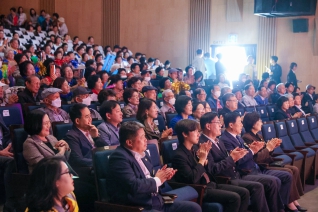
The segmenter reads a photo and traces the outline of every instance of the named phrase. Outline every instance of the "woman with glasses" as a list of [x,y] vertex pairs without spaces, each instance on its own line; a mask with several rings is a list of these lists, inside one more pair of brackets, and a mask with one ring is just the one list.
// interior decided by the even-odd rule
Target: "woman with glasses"
[[261,164],[269,164],[265,169],[285,171],[288,172],[293,176],[291,186],[289,200],[289,204],[285,206],[285,211],[308,211],[300,206],[297,200],[300,199],[300,196],[304,195],[303,188],[301,182],[299,171],[297,167],[290,165],[284,165],[281,167],[276,167],[270,166],[275,162],[275,158],[272,157],[272,153],[276,147],[280,146],[281,140],[275,138],[269,141],[265,142],[262,136],[257,132],[260,132],[262,127],[262,120],[260,119],[260,115],[256,112],[251,112],[253,113],[248,113],[244,116],[243,125],[246,131],[246,133],[242,136],[245,145],[249,145],[255,142],[263,142],[264,147],[256,153],[254,153],[254,159],[256,163]]
[[41,159],[52,156],[60,156],[65,158],[65,160],[68,160],[70,153],[70,149],[68,144],[63,140],[58,141],[54,136],[50,135],[51,127],[51,123],[49,118],[47,114],[41,109],[37,109],[30,112],[25,120],[24,127],[25,131],[27,132],[29,136],[23,144],[23,155],[28,165],[30,174],[32,172],[35,166]]
[[68,167],[61,157],[49,157],[41,160],[35,167],[30,177],[30,181],[26,195],[26,199],[27,207],[26,212],[40,211],[69,212],[78,212],[79,208],[74,194],[74,184],[71,173]]
[[193,95],[193,101],[196,102],[202,102],[206,101],[207,94],[206,94],[205,90],[201,88],[198,88],[194,90]]
[[124,103],[125,101],[126,105],[123,109],[123,112],[124,116],[129,116],[136,115],[138,110],[139,100],[139,93],[137,89],[131,88],[126,88],[123,94]]
[[192,114],[193,116],[197,122],[200,122],[200,118],[205,114],[205,102],[195,102],[193,103]]

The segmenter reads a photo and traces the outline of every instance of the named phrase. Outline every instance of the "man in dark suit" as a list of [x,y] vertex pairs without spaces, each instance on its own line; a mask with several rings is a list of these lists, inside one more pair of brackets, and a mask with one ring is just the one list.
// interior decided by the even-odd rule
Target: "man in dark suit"
[[287,82],[292,83],[294,83],[292,84],[296,87],[298,87],[298,83],[297,85],[298,82],[295,72],[297,68],[297,64],[293,62],[292,62],[290,66],[290,70],[287,76]]
[[233,93],[228,93],[224,95],[223,95],[222,99],[224,107],[223,108],[220,112],[219,110],[219,115],[224,117],[225,114],[231,112],[235,112],[233,111],[237,110],[238,106],[238,101],[236,97]]
[[11,175],[12,173],[15,169],[15,162],[13,158],[13,154],[11,151],[11,145],[10,132],[3,120],[2,115],[0,115],[0,131],[2,132],[0,138],[0,173],[1,173],[0,177],[0,181],[4,182],[6,201],[4,207],[4,211],[13,211],[14,205],[13,201],[14,195],[13,191],[11,190],[10,181]]
[[243,176],[243,179],[256,181],[262,183],[265,187],[265,192],[269,188],[277,186],[280,192],[274,192],[270,197],[267,192],[267,196],[268,204],[270,211],[278,211],[284,208],[283,203],[286,207],[289,203],[289,199],[290,191],[292,180],[292,176],[289,172],[274,170],[269,170],[263,167],[259,167],[255,162],[253,158],[256,153],[262,149],[264,144],[256,141],[249,145],[250,146],[245,145],[243,139],[237,135],[240,135],[243,127],[241,117],[236,113],[228,113],[224,118],[224,122],[226,130],[221,137],[219,141],[223,142],[228,152],[232,151],[236,148],[245,148],[250,152],[237,162],[238,167],[240,171]]
[[[217,202],[222,204],[225,212],[230,212],[247,211],[248,204],[250,197],[249,192],[246,188],[225,184],[215,184],[216,181],[213,175],[209,175],[206,169],[213,160],[211,154],[209,154],[212,143],[210,142],[206,142],[198,146],[199,136],[200,135],[198,131],[199,126],[197,122],[193,120],[186,119],[178,122],[175,127],[179,142],[180,143],[175,153],[172,163],[173,168],[178,170],[175,176],[175,180],[178,182],[192,184],[202,184],[207,185],[203,199],[206,202]],[[211,182],[212,178],[215,182]]]
[[270,67],[270,71],[271,77],[270,75],[271,80],[275,81],[277,84],[280,83],[281,83],[282,68],[281,67],[278,63],[277,65],[278,57],[276,56],[271,56],[270,63],[271,64]]
[[310,84],[309,83],[306,87],[306,92],[303,97],[302,100],[302,107],[306,114],[307,113],[312,113],[313,111],[313,105],[315,105],[315,100],[314,96],[315,90],[315,86],[314,86]]
[[280,84],[277,84],[276,88],[276,92],[272,93],[269,97],[269,100],[268,101],[273,104],[276,104],[277,100],[282,96],[286,94],[286,88],[284,84],[282,83],[278,83]]
[[92,120],[90,111],[86,105],[82,104],[74,104],[71,108],[70,113],[70,117],[73,123],[72,130],[68,131],[64,139],[68,143],[71,150],[69,161],[70,165],[76,170],[83,167],[92,167],[93,165],[92,160],[91,149],[96,146],[95,141],[97,141],[99,136],[98,129],[92,124]]
[[231,178],[231,185],[236,185],[248,189],[250,193],[251,207],[252,211],[256,211],[261,212],[269,211],[266,200],[263,185],[260,183],[246,180],[242,180],[236,166],[236,162],[238,161],[249,152],[245,149],[236,148],[232,152],[228,153],[223,143],[218,141],[217,137],[221,135],[221,126],[220,121],[216,113],[211,112],[205,114],[201,117],[200,122],[202,133],[199,139],[199,143],[202,144],[208,141],[212,141],[212,147],[209,153],[212,155],[212,160],[208,162],[207,169],[208,174],[217,176],[225,176]]
[[165,166],[157,171],[157,173],[154,172],[150,157],[145,151],[147,148],[147,141],[144,130],[144,126],[138,122],[124,122],[119,131],[120,145],[109,158],[108,171],[106,177],[106,182],[107,192],[110,198],[110,202],[127,205],[134,205],[143,207],[148,211],[169,211],[173,212],[177,211],[181,212],[188,211],[198,212],[201,211],[200,206],[196,203],[188,201],[176,201],[172,204],[164,204],[162,197],[160,194],[160,186],[166,181],[171,179],[176,172],[176,170]]

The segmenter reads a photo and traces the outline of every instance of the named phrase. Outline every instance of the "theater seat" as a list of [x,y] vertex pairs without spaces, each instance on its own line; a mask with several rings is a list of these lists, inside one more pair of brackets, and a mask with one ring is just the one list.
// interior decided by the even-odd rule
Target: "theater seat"
[[315,140],[318,140],[318,125],[316,116],[309,116],[308,118],[307,116],[307,121],[309,129],[309,130],[311,133],[311,134]]
[[158,116],[155,120],[154,118],[154,122],[158,127],[159,131],[161,132],[165,130],[166,130],[166,126],[165,121],[162,115],[158,115]]
[[54,123],[54,122],[52,123],[53,135],[57,138],[55,139],[59,140],[63,139],[65,135],[66,135],[68,131],[72,129],[72,125],[74,124],[70,123],[66,123],[60,122]]
[[2,115],[4,122],[8,127],[11,125],[22,125],[24,122],[22,117],[23,117],[22,113],[21,108],[20,108],[13,106],[2,106],[4,107],[0,107],[0,114]]
[[270,120],[268,116],[268,113],[265,105],[258,105],[260,106],[256,106],[256,110],[260,115],[261,118],[263,122],[268,121]]
[[12,143],[13,150],[14,154],[14,158],[16,162],[17,168],[18,173],[24,174],[28,174],[29,173],[28,166],[25,159],[24,160],[23,151],[23,144],[26,139],[27,139],[28,135],[26,131],[24,129],[22,125],[11,125],[10,127],[10,131]]
[[176,139],[170,139],[172,140],[167,140],[163,142],[162,141],[161,147],[162,153],[163,163],[169,165],[167,166],[171,166],[171,162],[173,157],[174,157],[174,152],[177,148],[179,144],[179,141]]
[[274,120],[276,109],[277,111],[277,108],[275,104],[271,104],[273,105],[267,105],[266,107],[268,114],[270,120]]
[[170,125],[170,121],[178,114],[176,113],[170,113],[169,112],[165,113],[165,114],[167,125],[168,127]]
[[299,132],[303,141],[304,141],[304,144],[311,147],[317,147],[318,149],[318,144],[316,144],[316,142],[309,130],[307,120],[304,116],[304,118],[298,118],[297,121]]

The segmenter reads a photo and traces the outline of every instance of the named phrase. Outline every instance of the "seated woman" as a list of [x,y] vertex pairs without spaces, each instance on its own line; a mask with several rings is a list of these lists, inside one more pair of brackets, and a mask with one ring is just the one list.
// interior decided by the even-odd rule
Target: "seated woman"
[[225,79],[225,75],[224,74],[220,74],[219,76],[218,83],[218,84],[222,90],[223,87],[230,87],[230,85],[229,81]]
[[63,65],[61,71],[62,77],[64,77],[68,83],[71,88],[71,90],[76,88],[78,86],[84,86],[85,82],[85,78],[84,77],[81,79],[76,79],[74,76],[72,66],[68,65]]
[[137,90],[132,88],[126,88],[123,94],[124,103],[125,101],[126,105],[123,109],[122,111],[123,111],[124,116],[129,116],[136,115],[138,110],[139,100],[139,94]]
[[117,101],[122,101],[123,99],[123,82],[120,76],[118,75],[113,75],[109,77],[109,79],[110,83],[108,84],[107,88],[112,89],[116,93]]
[[202,102],[206,101],[206,97],[207,95],[204,89],[200,88],[198,88],[194,90],[193,95],[193,101],[196,102]]
[[186,74],[185,75],[183,79],[183,80],[185,83],[190,85],[191,86],[195,81],[193,73],[194,75],[194,67],[190,66],[187,66],[185,69]]
[[205,102],[195,102],[193,103],[192,114],[193,116],[197,122],[200,122],[200,118],[205,114]]
[[[261,163],[270,164],[276,160],[271,156],[274,149],[280,145],[281,140],[275,138],[265,143],[263,137],[257,132],[260,132],[262,127],[262,120],[260,119],[260,115],[256,112],[251,112],[253,113],[248,113],[244,116],[243,123],[246,133],[242,137],[245,143],[248,145],[252,144],[254,142],[264,142],[264,147],[256,153],[254,153],[254,159],[256,163]],[[286,211],[306,211],[306,209],[302,208],[299,204],[297,200],[304,194],[300,177],[299,171],[297,167],[290,165],[286,165],[283,167],[274,167],[268,166],[267,169],[286,171],[293,175],[290,192],[289,203]]]
[[192,105],[191,98],[187,96],[183,95],[182,95],[178,97],[175,103],[175,108],[178,114],[178,115],[173,118],[170,122],[169,127],[173,129],[174,131],[174,128],[177,122],[184,119],[187,119],[196,120],[191,116],[192,112]]
[[232,93],[235,95],[238,101],[238,108],[240,109],[245,107],[245,106],[242,102],[242,96],[243,98],[242,91],[239,89],[233,89]]
[[170,79],[167,77],[163,77],[163,78],[159,80],[159,84],[160,90],[158,94],[158,98],[162,98],[162,92],[165,90],[171,89],[171,84],[172,86]]
[[142,82],[141,84],[142,78],[137,76],[134,76],[130,78],[127,82],[127,86],[128,88],[132,88],[136,89],[139,93],[139,97],[142,98],[143,98],[143,94],[141,93],[142,89]]
[[61,94],[60,92],[60,97],[62,101],[62,104],[71,104],[72,98],[73,98],[73,94],[70,90],[70,87],[68,83],[65,78],[61,77],[59,77],[54,80],[53,85],[54,88],[58,88],[62,90]]
[[19,69],[21,77],[16,77],[16,81],[15,85],[18,86],[25,86],[25,80],[27,77],[35,74],[35,71],[33,63],[29,61],[25,61],[19,64]]
[[27,207],[26,212],[39,211],[69,211],[78,212],[79,210],[78,203],[76,202],[76,198],[73,192],[74,190],[74,183],[72,178],[72,174],[69,169],[67,165],[62,158],[56,157],[51,157],[49,158],[45,158],[38,163],[30,177],[30,181],[26,195],[26,205]]
[[267,94],[268,97],[275,92],[276,88],[276,82],[275,81],[271,81],[268,83]]
[[194,76],[194,82],[191,86],[192,89],[194,89],[198,87],[201,87],[205,85],[203,79],[203,73],[200,71],[196,71],[193,76]]
[[278,109],[277,110],[275,113],[274,120],[283,120],[285,119],[292,118],[292,116],[289,111],[289,99],[286,97],[285,96],[281,96],[277,101],[277,103],[276,104]]
[[97,102],[98,100],[98,96],[99,92],[103,89],[103,85],[101,81],[101,80],[98,75],[92,75],[88,77],[87,84],[88,88],[93,92],[90,96],[92,101],[93,101]]
[[[289,109],[288,109],[290,113],[292,116],[292,118],[299,118],[303,116],[304,115],[303,112],[299,111],[300,110],[296,107],[295,106],[295,101],[297,100],[295,100],[293,95],[291,94],[285,94],[284,97],[285,95],[288,99],[289,103]],[[295,96],[298,96],[298,94],[295,94]],[[295,97],[298,98],[300,97]]]
[[145,126],[144,131],[145,129],[145,135],[147,139],[148,140],[157,139],[159,143],[163,140],[167,138],[172,135],[172,130],[171,128],[166,130],[161,133],[160,132],[157,125],[154,122],[154,118],[155,120],[158,116],[158,112],[159,112],[156,104],[155,101],[145,98],[139,103],[138,110],[136,118],[139,121]]
[[29,136],[23,144],[23,155],[28,165],[30,174],[32,172],[35,166],[41,159],[52,156],[63,156],[67,160],[68,160],[70,153],[69,145],[63,140],[58,141],[54,136],[50,135],[51,124],[50,120],[48,116],[44,111],[40,110],[32,110],[27,116],[25,120],[24,128],[26,132],[27,132]]

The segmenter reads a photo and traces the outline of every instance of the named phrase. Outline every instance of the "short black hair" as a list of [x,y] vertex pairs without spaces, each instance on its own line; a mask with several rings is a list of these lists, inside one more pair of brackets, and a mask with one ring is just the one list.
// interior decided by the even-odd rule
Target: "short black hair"
[[250,112],[252,113],[247,113],[244,117],[243,121],[243,125],[245,129],[246,132],[251,132],[252,129],[256,122],[260,120],[260,114],[259,116],[258,112]]
[[260,85],[257,90],[260,91],[262,91],[260,90],[264,87],[265,89],[265,86],[264,85]]
[[112,113],[112,110],[118,105],[120,107],[119,103],[117,101],[111,100],[109,101],[104,101],[100,107],[99,113],[103,120],[107,122],[106,113]]
[[202,93],[204,90],[203,88],[196,88],[193,92],[193,98],[196,99],[197,99],[197,95]]
[[127,88],[124,90],[123,97],[124,101],[127,105],[129,102],[129,100],[128,99],[132,97],[135,91],[139,96],[139,93],[137,89],[131,88]]
[[163,78],[159,80],[159,87],[162,89],[164,89],[165,85],[165,83],[167,80],[171,80],[167,77],[163,77]]
[[226,103],[231,97],[235,97],[236,96],[232,93],[227,93],[223,95],[222,98],[223,105],[226,105]]
[[11,9],[10,7],[10,11],[13,10],[11,11],[16,12],[16,8],[12,7]]
[[42,131],[43,119],[43,117],[47,114],[41,109],[35,109],[37,110],[33,110],[29,113],[28,114],[25,120],[24,128],[25,130],[30,136],[37,135]]
[[202,77],[200,81],[200,83],[203,79],[203,73],[199,70],[198,70],[193,74],[195,75],[193,75],[195,80],[200,79],[198,78]]
[[278,84],[274,81],[269,81],[268,86],[268,88],[272,86],[273,85],[277,86],[276,85]]
[[134,68],[135,69],[136,66],[140,66],[139,65],[138,63],[134,63],[130,65],[132,66],[130,68],[132,72]]
[[58,77],[54,80],[53,85],[53,87],[56,88],[62,89],[61,88],[63,84],[66,80],[66,79],[62,77]]
[[155,69],[155,73],[157,74],[163,69],[165,69],[163,67],[159,66]]
[[188,119],[183,119],[176,123],[175,127],[174,129],[177,135],[179,143],[182,144],[183,144],[185,139],[184,138],[183,133],[187,135],[190,133],[188,132],[192,132],[199,129],[199,125],[197,121]]
[[288,82],[286,83],[285,84],[285,88],[287,88],[291,85],[293,85],[295,87],[293,83],[292,82]]
[[130,88],[131,88],[133,84],[134,84],[138,81],[142,81],[142,78],[137,76],[135,76],[131,78],[127,81],[127,87]]
[[262,74],[262,79],[264,80],[269,78],[269,74],[270,73],[266,72]]
[[90,59],[85,62],[85,66],[86,68],[91,66],[91,65],[95,63],[95,60],[91,59]]
[[206,102],[194,101],[192,105],[193,105],[192,108],[192,112],[194,112],[200,104],[203,105],[203,106],[205,110],[205,106]]
[[22,77],[26,77],[27,69],[27,68],[30,63],[33,67],[34,66],[32,62],[27,60],[19,64],[19,68],[20,74]]
[[213,83],[210,87],[209,85],[209,90],[212,91],[214,91],[215,87],[216,86],[221,87],[219,85],[214,83],[214,85]]
[[92,75],[88,77],[87,82],[87,87],[90,89],[94,89],[95,85],[99,78],[99,76],[97,75]]
[[59,14],[57,13],[53,13],[52,16],[54,16],[58,19],[59,18]]
[[288,102],[290,100],[286,97],[284,96],[280,96],[282,97],[279,97],[276,103],[277,106],[280,110],[284,102]]
[[82,115],[81,111],[85,108],[87,108],[87,105],[79,103],[77,103],[72,106],[71,107],[69,113],[71,119],[74,124],[75,122],[75,121],[78,117],[79,119],[83,116]]
[[213,119],[219,115],[215,112],[207,112],[209,113],[205,113],[200,119],[200,126],[202,130],[205,129],[206,124],[211,123]]
[[103,104],[104,100],[105,102],[109,96],[116,97],[116,95],[115,91],[114,91],[111,89],[104,89],[100,91],[98,95],[98,102],[101,104]]
[[175,103],[175,108],[177,112],[180,115],[183,111],[184,113],[184,109],[189,102],[190,100],[191,102],[191,98],[185,95],[182,95],[178,97]]
[[122,80],[120,75],[111,75],[109,78],[110,83],[108,84],[110,85],[115,84],[119,81]]
[[293,62],[290,64],[290,69],[292,69],[296,66],[297,68],[297,63]]
[[276,56],[271,56],[271,58],[274,62],[275,61],[276,64],[278,60],[278,57]]
[[86,67],[84,75],[84,77],[87,81],[89,77],[93,75],[92,74],[93,72],[97,73],[96,72],[95,68],[88,66],[90,67]]
[[244,90],[246,91],[252,86],[254,85],[252,85],[248,84],[244,86]]
[[202,52],[202,49],[197,49],[196,52],[198,54],[202,54],[203,50]]
[[190,68],[191,70],[191,67],[194,71],[194,67],[189,65],[189,67],[188,65],[185,69],[185,71],[187,74]]
[[231,113],[226,113],[224,117],[224,120],[225,128],[228,128],[230,123],[235,123],[238,117],[240,117],[240,114],[236,112],[229,112]]
[[142,128],[144,129],[144,126],[140,123],[136,121],[127,121],[122,124],[119,130],[119,141],[121,146],[124,146],[126,143],[126,141],[135,137],[136,137],[137,131]]

